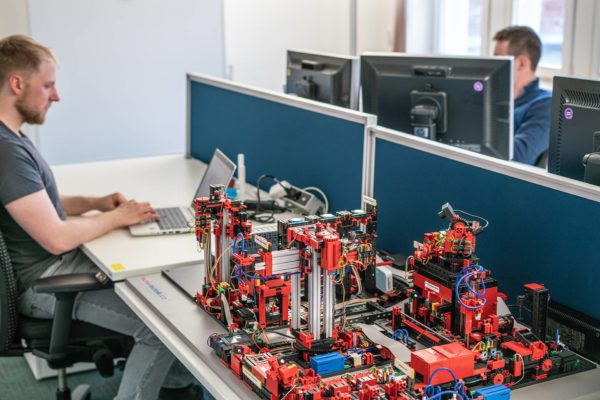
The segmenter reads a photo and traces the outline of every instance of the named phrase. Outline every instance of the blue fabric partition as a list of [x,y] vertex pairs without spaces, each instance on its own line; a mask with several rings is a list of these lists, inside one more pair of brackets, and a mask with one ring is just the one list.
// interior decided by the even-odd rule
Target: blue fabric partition
[[[298,187],[315,186],[323,190],[329,198],[331,211],[360,208],[361,202],[362,165],[365,124],[286,104],[284,94],[281,102],[208,84],[203,82],[192,81],[190,91],[190,152],[192,156],[207,163],[215,148],[219,148],[235,162],[238,153],[245,153],[247,182],[254,185],[261,174],[271,174]],[[270,179],[264,179],[263,190],[274,184]]]
[[490,223],[489,228],[477,237],[476,254],[480,257],[482,265],[492,270],[501,291],[509,295],[509,304],[515,302],[515,296],[522,293],[522,285],[533,282],[546,284],[552,299],[600,319],[600,203],[439,156],[377,138],[375,159],[374,196],[379,202],[379,246],[397,253],[412,254],[414,240],[421,242],[424,233],[446,229],[449,223],[436,215],[443,204],[449,201],[454,208],[487,218]]

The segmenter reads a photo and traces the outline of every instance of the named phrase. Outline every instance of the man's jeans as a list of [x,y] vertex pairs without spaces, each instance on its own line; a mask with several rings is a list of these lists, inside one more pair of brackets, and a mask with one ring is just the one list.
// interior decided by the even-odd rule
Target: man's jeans
[[[175,358],[167,348],[160,341],[116,294],[113,289],[105,289],[80,293],[76,298],[73,313],[73,318],[106,328],[133,337],[135,344],[128,358],[116,400],[146,400],[157,399],[160,387],[174,388],[185,387],[192,383],[193,377]],[[97,272],[99,271],[92,261],[79,250],[75,250],[63,255],[43,273],[41,277],[78,273]],[[53,295],[36,293],[30,288],[19,297],[18,309],[21,314],[36,318],[52,318],[54,314],[55,300]]]

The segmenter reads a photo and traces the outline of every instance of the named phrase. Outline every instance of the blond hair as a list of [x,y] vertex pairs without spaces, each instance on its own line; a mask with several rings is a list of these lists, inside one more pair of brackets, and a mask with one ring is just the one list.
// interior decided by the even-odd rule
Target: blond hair
[[27,75],[38,70],[42,62],[47,60],[56,62],[56,58],[52,50],[47,47],[40,44],[28,36],[22,35],[13,35],[0,40],[0,87],[2,87],[12,73],[19,72]]

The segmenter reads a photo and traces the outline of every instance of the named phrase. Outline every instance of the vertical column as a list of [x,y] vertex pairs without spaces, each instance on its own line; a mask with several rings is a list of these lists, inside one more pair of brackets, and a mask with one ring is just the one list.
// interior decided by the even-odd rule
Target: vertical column
[[301,286],[300,284],[301,280],[301,274],[295,274],[291,276],[291,329],[299,329],[300,325],[300,320]]
[[321,267],[319,261],[319,254],[312,248],[311,271],[309,278],[309,331],[317,341],[320,338],[321,305]]
[[222,254],[220,262],[220,279],[223,283],[229,281],[230,269],[230,259],[231,249],[229,248],[230,240],[227,236],[227,227],[229,219],[229,213],[227,210],[223,210],[222,226],[221,233],[220,244],[221,248],[219,253]]
[[205,235],[204,252],[204,272],[201,276],[202,280],[205,284],[209,284],[208,276],[209,278],[210,269],[212,266],[212,261],[211,257],[212,253],[212,225],[209,229],[209,233]]
[[335,298],[334,283],[328,270],[324,270],[323,273],[323,284],[324,288],[323,301],[323,318],[324,334],[324,338],[328,338],[332,336],[333,330],[335,311],[334,309],[335,305]]

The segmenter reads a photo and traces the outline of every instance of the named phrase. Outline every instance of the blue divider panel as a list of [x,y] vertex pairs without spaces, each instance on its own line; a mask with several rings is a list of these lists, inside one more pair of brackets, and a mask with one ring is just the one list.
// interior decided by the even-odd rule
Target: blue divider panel
[[[335,211],[360,208],[361,198],[362,164],[364,136],[364,125],[362,124],[241,93],[193,81],[191,87],[191,156],[208,163],[216,146],[235,162],[238,153],[245,153],[247,183],[255,184],[258,177],[263,174],[271,174],[298,187],[315,186],[323,190],[329,198],[330,211]],[[263,190],[274,183],[267,178],[263,182]]]
[[376,155],[374,193],[379,205],[379,246],[392,251],[411,255],[414,240],[421,242],[424,233],[446,229],[448,222],[436,216],[444,202],[450,202],[453,207],[486,218],[490,223],[489,227],[477,237],[476,254],[480,257],[482,265],[492,270],[499,283],[499,290],[509,295],[509,304],[514,304],[517,295],[522,293],[522,285],[533,282],[545,284],[550,290],[552,299],[600,319],[600,204],[596,202],[551,189],[384,140],[378,139],[376,143]]

